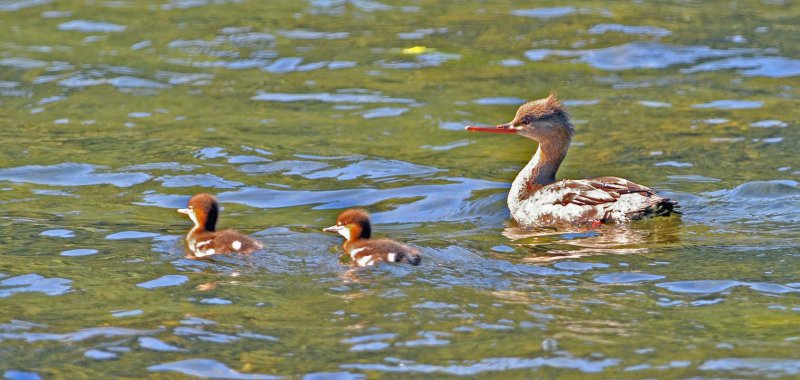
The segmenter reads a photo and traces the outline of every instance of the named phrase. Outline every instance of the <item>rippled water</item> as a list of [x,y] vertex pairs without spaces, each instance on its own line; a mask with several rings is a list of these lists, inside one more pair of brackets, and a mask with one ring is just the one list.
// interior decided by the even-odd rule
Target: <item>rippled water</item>
[[[580,3],[549,4],[471,1],[458,3],[318,0],[279,3],[247,0],[95,1],[0,0],[0,118],[3,147],[0,151],[0,371],[6,379],[148,377],[359,379],[368,377],[627,378],[792,378],[800,374],[800,161],[798,96],[800,7],[783,1]],[[618,175],[655,188],[681,202],[684,216],[583,231],[528,231],[510,224],[504,198],[510,182],[536,146],[522,138],[467,134],[463,125],[508,122],[519,103],[557,91],[570,111],[578,131],[559,177]],[[182,240],[190,222],[174,211],[200,190],[218,194],[224,208],[220,226],[237,228],[263,241],[268,248],[252,256],[203,261],[184,259]],[[341,239],[321,233],[343,208],[359,206],[372,211],[376,233],[410,243],[424,252],[423,265],[354,269],[339,260]]]

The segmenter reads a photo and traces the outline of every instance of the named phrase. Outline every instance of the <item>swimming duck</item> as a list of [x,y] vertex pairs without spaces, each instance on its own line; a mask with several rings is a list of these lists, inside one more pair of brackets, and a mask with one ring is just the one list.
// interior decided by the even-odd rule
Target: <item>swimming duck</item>
[[218,254],[228,254],[232,253],[249,254],[264,247],[261,243],[234,230],[229,229],[217,232],[215,229],[220,210],[216,198],[209,194],[201,193],[194,196],[189,200],[187,208],[176,210],[180,213],[188,215],[194,223],[194,227],[189,232],[186,237],[186,243],[189,250],[195,257],[203,257]]
[[421,259],[419,251],[407,246],[389,239],[381,239],[371,240],[371,226],[368,213],[360,209],[351,209],[343,212],[338,216],[336,225],[322,229],[323,231],[338,233],[346,239],[343,245],[345,251],[356,265],[363,267],[383,262],[393,262],[408,263],[414,265],[420,265]]
[[654,190],[621,178],[608,176],[578,180],[568,179],[556,181],[555,175],[569,148],[574,132],[574,127],[560,102],[552,93],[549,97],[529,102],[520,106],[511,122],[491,127],[466,126],[468,131],[508,134],[516,134],[537,141],[539,145],[532,158],[516,177],[512,184],[507,201],[512,218],[521,225],[537,227],[554,227],[570,224],[588,224],[595,226],[604,223],[622,223],[648,216],[677,214],[677,202],[657,194]]

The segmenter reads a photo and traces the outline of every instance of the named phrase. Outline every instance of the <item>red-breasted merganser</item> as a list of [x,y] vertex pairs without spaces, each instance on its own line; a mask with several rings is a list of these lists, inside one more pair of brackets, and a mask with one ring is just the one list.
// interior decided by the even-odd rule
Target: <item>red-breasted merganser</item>
[[176,210],[180,213],[188,215],[195,224],[186,237],[186,244],[190,252],[196,257],[203,257],[218,254],[228,254],[232,253],[249,254],[264,247],[261,243],[234,230],[215,231],[216,224],[220,210],[215,197],[205,193],[201,193],[194,196],[189,200],[187,208]]
[[401,262],[419,266],[421,259],[419,251],[397,242],[387,239],[370,240],[371,234],[371,227],[368,212],[358,209],[351,209],[343,212],[338,216],[336,225],[322,229],[326,232],[334,232],[342,235],[345,239],[343,246],[344,250],[351,258],[354,264],[362,267],[384,262]]
[[511,122],[491,127],[466,126],[466,130],[480,132],[507,134],[517,134],[537,141],[539,146],[529,163],[522,169],[513,182],[507,200],[512,218],[521,225],[539,227],[573,224],[596,224],[610,222],[622,223],[648,216],[676,214],[677,202],[658,195],[649,188],[618,177],[599,177],[580,180],[555,180],[556,173],[567,153],[575,130],[565,110],[553,94],[546,98],[528,102],[518,108],[515,118]]

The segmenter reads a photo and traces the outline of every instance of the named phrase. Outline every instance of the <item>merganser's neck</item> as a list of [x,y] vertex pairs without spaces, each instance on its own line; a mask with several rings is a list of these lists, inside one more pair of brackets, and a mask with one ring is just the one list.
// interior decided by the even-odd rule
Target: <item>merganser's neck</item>
[[524,168],[519,173],[513,182],[508,198],[509,208],[513,210],[518,204],[529,197],[540,188],[555,182],[555,176],[560,165],[564,159],[567,153],[571,139],[568,137],[566,141],[556,142],[549,141],[541,142],[532,158]]

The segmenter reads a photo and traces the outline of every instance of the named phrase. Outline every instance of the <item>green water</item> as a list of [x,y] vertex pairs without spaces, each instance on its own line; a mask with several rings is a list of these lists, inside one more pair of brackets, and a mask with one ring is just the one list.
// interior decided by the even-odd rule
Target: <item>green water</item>
[[[800,376],[800,186],[800,111],[797,106],[800,65],[800,7],[790,1],[684,2],[581,2],[293,1],[0,1],[0,372],[7,378],[181,378],[185,377],[342,379],[468,376],[486,378],[787,378]],[[507,123],[520,103],[553,92],[564,100],[578,131],[559,178],[618,175],[657,189],[682,203],[684,216],[576,232],[518,230],[509,220],[504,198],[508,185],[536,147],[524,138],[466,133],[463,125]],[[220,226],[240,229],[264,242],[267,248],[251,257],[201,261],[184,259],[182,238],[191,222],[174,211],[201,190],[218,194],[224,208]],[[321,232],[347,207],[365,207],[373,214],[375,234],[410,243],[423,251],[423,265],[354,269],[339,260],[341,239]]]

